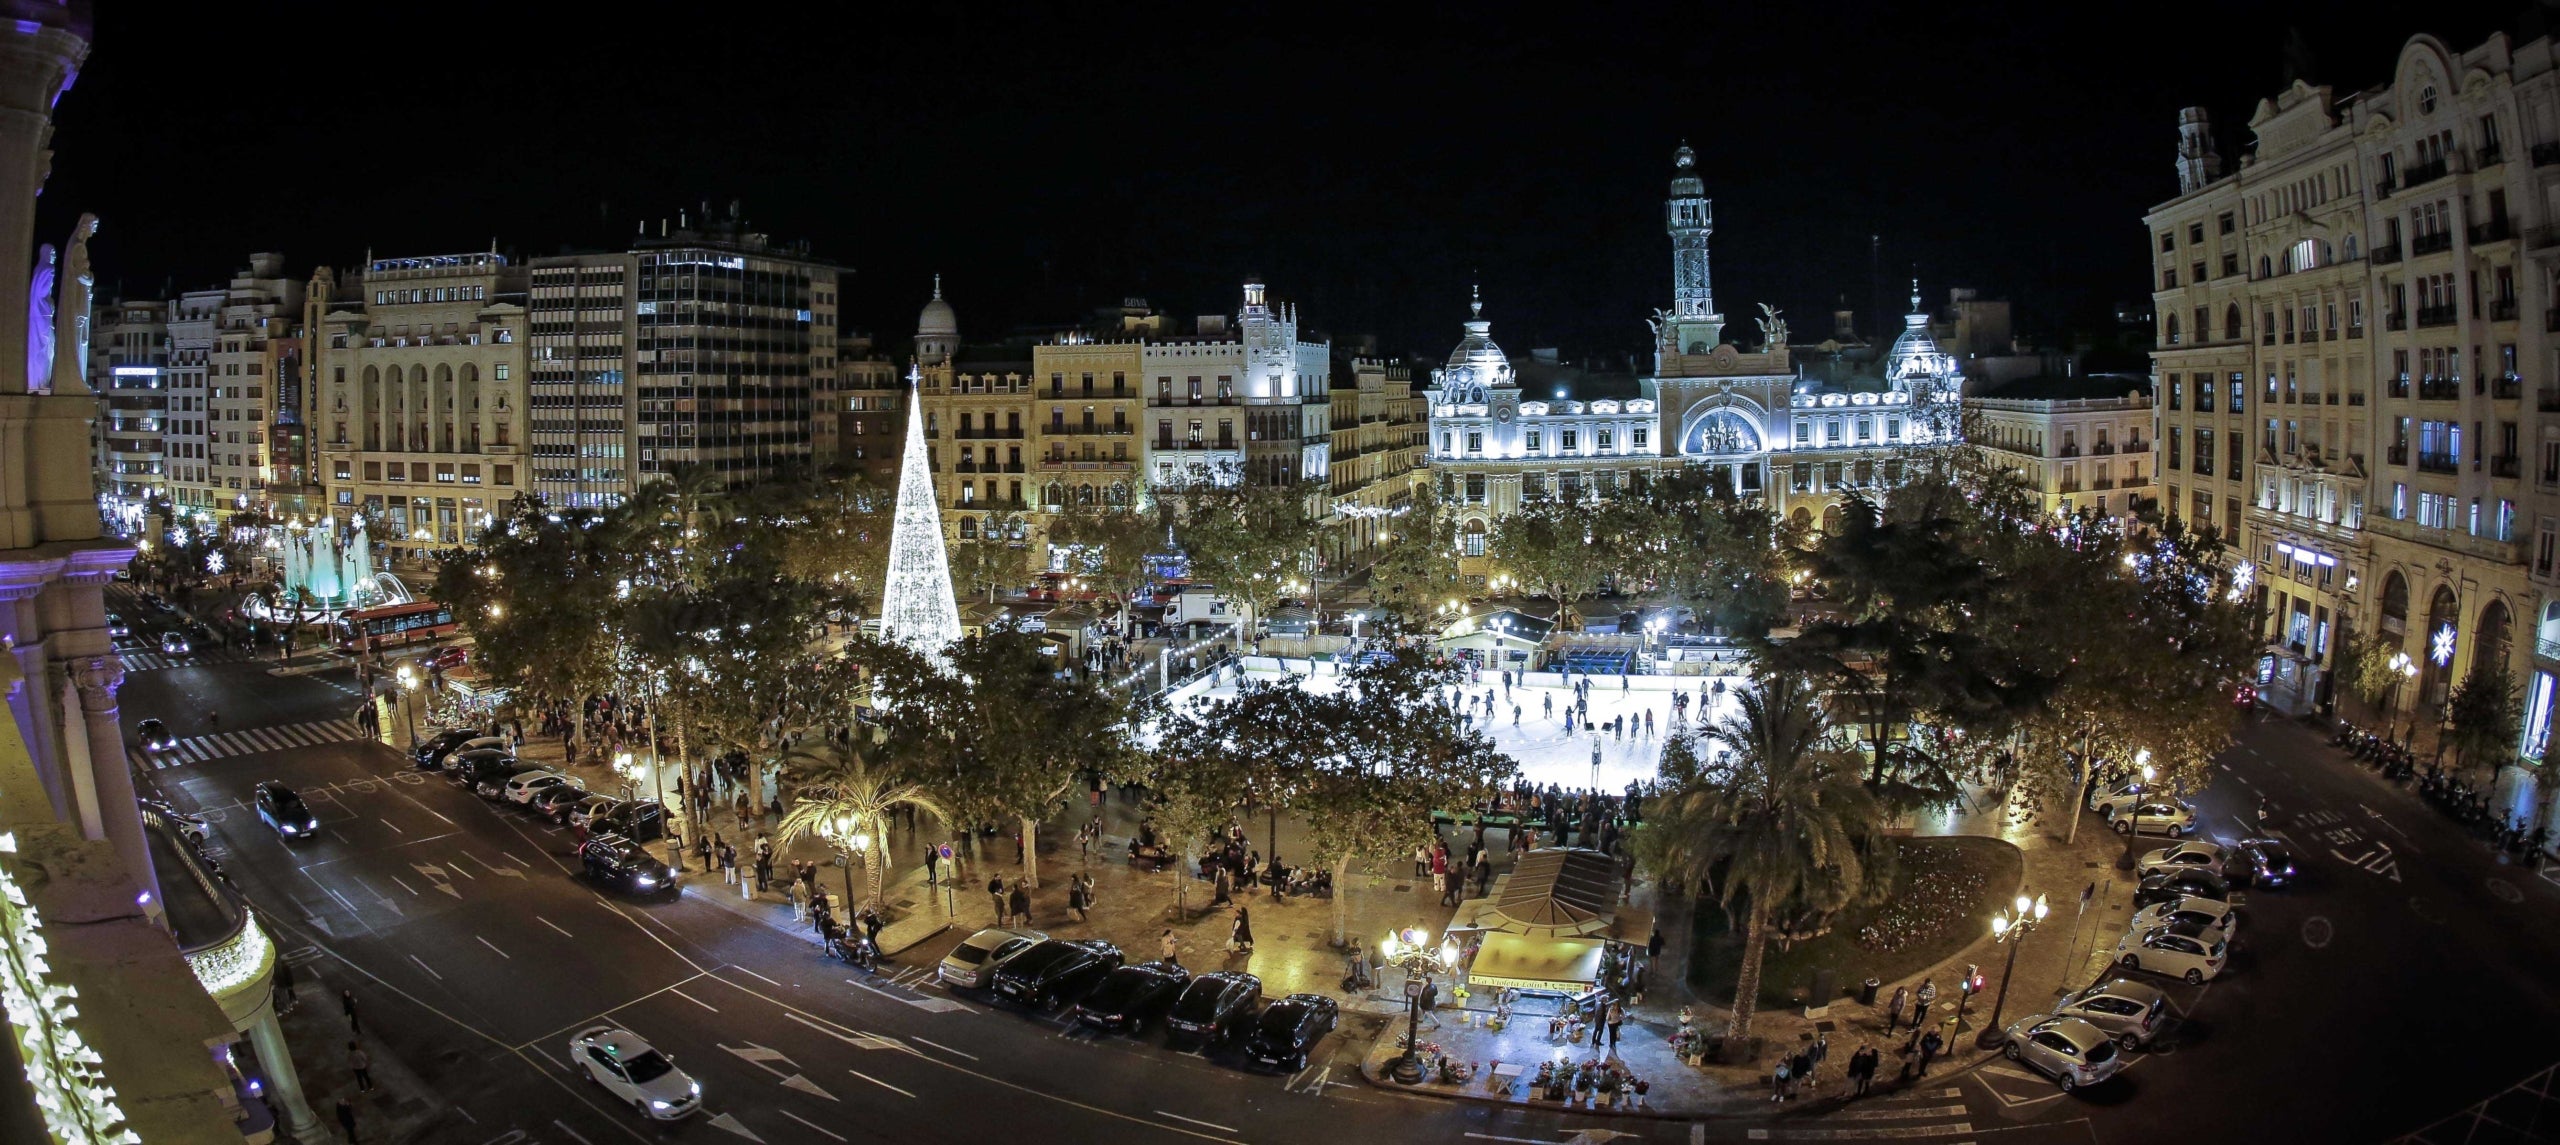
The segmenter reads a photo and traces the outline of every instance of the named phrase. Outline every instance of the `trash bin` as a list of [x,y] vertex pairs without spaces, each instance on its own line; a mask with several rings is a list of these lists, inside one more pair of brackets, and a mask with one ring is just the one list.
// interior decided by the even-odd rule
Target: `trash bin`
[[1875,1005],[1879,994],[1881,984],[1879,979],[1871,977],[1864,980],[1859,993],[1858,1000],[1861,1005],[1870,1006]]

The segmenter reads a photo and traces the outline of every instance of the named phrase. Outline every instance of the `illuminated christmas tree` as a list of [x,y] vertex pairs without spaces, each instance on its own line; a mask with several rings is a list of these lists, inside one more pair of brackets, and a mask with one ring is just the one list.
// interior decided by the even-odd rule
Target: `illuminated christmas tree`
[[908,421],[882,606],[882,636],[940,660],[946,648],[961,636],[946,547],[927,459],[921,405],[916,383],[920,380],[920,373],[911,366]]

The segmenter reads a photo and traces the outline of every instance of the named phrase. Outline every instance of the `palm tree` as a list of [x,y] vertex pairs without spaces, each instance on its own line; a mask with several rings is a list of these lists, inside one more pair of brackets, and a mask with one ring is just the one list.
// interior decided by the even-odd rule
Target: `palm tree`
[[1775,909],[1837,910],[1863,892],[1871,868],[1866,852],[1885,816],[1880,803],[1862,781],[1863,764],[1855,752],[1832,743],[1814,691],[1802,676],[1775,672],[1739,694],[1741,712],[1702,732],[1706,747],[1729,752],[1722,768],[1677,767],[1672,790],[1640,833],[1638,846],[1657,873],[1715,887],[1718,901],[1730,913],[1741,898],[1743,951],[1735,993],[1731,1034],[1747,1039],[1759,990],[1764,948]]
[[[829,744],[795,750],[785,761],[785,770],[798,784],[796,800],[777,826],[780,844],[805,836],[817,836],[832,846],[853,850],[852,840],[861,836],[869,899],[876,904],[880,896],[883,872],[885,852],[889,811],[907,805],[929,813],[947,824],[951,818],[923,787],[908,784],[871,765],[858,752]],[[847,871],[847,896],[851,899],[851,873]]]

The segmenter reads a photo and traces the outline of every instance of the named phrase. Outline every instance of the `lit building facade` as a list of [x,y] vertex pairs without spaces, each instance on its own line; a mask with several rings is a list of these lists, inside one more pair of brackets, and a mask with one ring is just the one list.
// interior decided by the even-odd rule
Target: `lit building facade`
[[2101,376],[2067,378],[2024,378],[1964,399],[1966,440],[1989,460],[2021,477],[2046,513],[2062,519],[2084,513],[2129,520],[2144,508],[2155,506],[2158,495],[2151,449],[2154,419],[2148,379]]
[[99,491],[104,503],[117,514],[120,527],[131,527],[140,520],[132,514],[146,503],[167,495],[164,428],[170,411],[168,305],[162,301],[140,300],[102,303],[95,308],[89,384],[99,398],[99,413],[93,435]]
[[1428,423],[1408,366],[1375,358],[1337,358],[1329,397],[1328,514],[1322,519],[1324,555],[1329,567],[1338,570],[1374,555],[1382,536],[1393,535],[1393,519],[1410,508],[1417,493],[1428,487],[1430,476],[1423,464]]
[[303,282],[285,275],[281,253],[253,253],[249,266],[234,275],[214,312],[210,335],[203,343],[207,492],[219,513],[266,505],[268,484],[276,477],[274,444],[282,370],[299,369],[300,339],[297,334],[303,305]]
[[1791,359],[1784,319],[1763,307],[1761,350],[1743,350],[1725,340],[1725,320],[1714,304],[1707,251],[1713,216],[1690,148],[1678,151],[1665,215],[1673,247],[1673,305],[1651,319],[1656,338],[1650,373],[1638,379],[1637,397],[1588,400],[1524,394],[1517,367],[1494,342],[1479,301],[1460,341],[1429,387],[1429,463],[1456,519],[1462,572],[1479,582],[1491,571],[1485,548],[1495,523],[1528,499],[1606,497],[1675,466],[1707,468],[1746,496],[1763,497],[1800,526],[1828,527],[1849,490],[1885,486],[1901,479],[1901,451],[1957,439],[1962,378],[1952,357],[1938,350],[1914,288],[1913,313],[1886,356],[1881,376],[1821,382],[1800,375]]

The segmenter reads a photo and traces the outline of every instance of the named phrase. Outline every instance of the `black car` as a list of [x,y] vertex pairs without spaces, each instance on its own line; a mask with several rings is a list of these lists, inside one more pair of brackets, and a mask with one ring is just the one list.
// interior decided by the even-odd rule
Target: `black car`
[[422,768],[435,768],[440,766],[450,754],[478,735],[476,731],[467,728],[444,731],[419,744],[414,754],[418,766]]
[[2280,840],[2269,838],[2243,839],[2234,849],[2233,861],[2226,865],[2226,870],[2235,881],[2245,881],[2249,886],[2272,887],[2288,885],[2298,877],[2297,863],[2288,844]]
[[1081,1023],[1112,1031],[1141,1032],[1149,1019],[1165,1013],[1190,979],[1190,973],[1174,963],[1157,961],[1114,969],[1075,1008],[1075,1018]]
[[1100,939],[1074,940],[1047,939],[1005,962],[994,974],[993,993],[996,997],[1044,1011],[1062,1000],[1091,987],[1125,962],[1121,949]]
[[310,837],[318,832],[317,820],[298,793],[283,784],[264,780],[254,787],[254,802],[261,820],[290,840]]
[[624,804],[597,818],[590,826],[590,830],[619,835],[639,841],[651,841],[663,836],[667,828],[667,814],[664,805],[654,802],[637,802]]
[[1246,1053],[1253,1063],[1294,1071],[1303,1069],[1314,1046],[1338,1025],[1339,1007],[1333,999],[1313,993],[1292,993],[1263,1010],[1246,1042]]
[[675,873],[636,842],[617,835],[607,834],[593,837],[579,851],[584,873],[591,879],[632,893],[645,895],[674,894],[678,889]]
[[1218,971],[1193,977],[1176,999],[1168,1015],[1167,1026],[1175,1036],[1207,1042],[1232,1038],[1255,1010],[1262,985],[1256,976],[1238,972]]
[[2223,902],[2230,901],[2231,887],[2225,879],[2205,870],[2161,871],[2143,879],[2134,897],[2134,904],[2137,909],[2182,896],[2197,896]]
[[157,718],[146,718],[137,724],[136,733],[144,750],[148,752],[161,752],[171,750],[176,742],[163,721]]
[[446,776],[461,786],[473,789],[492,775],[506,776],[522,763],[516,757],[503,749],[485,748],[459,752],[448,758],[444,766]]
[[525,805],[535,813],[558,823],[565,817],[567,809],[593,794],[571,781],[547,788],[533,796]]

